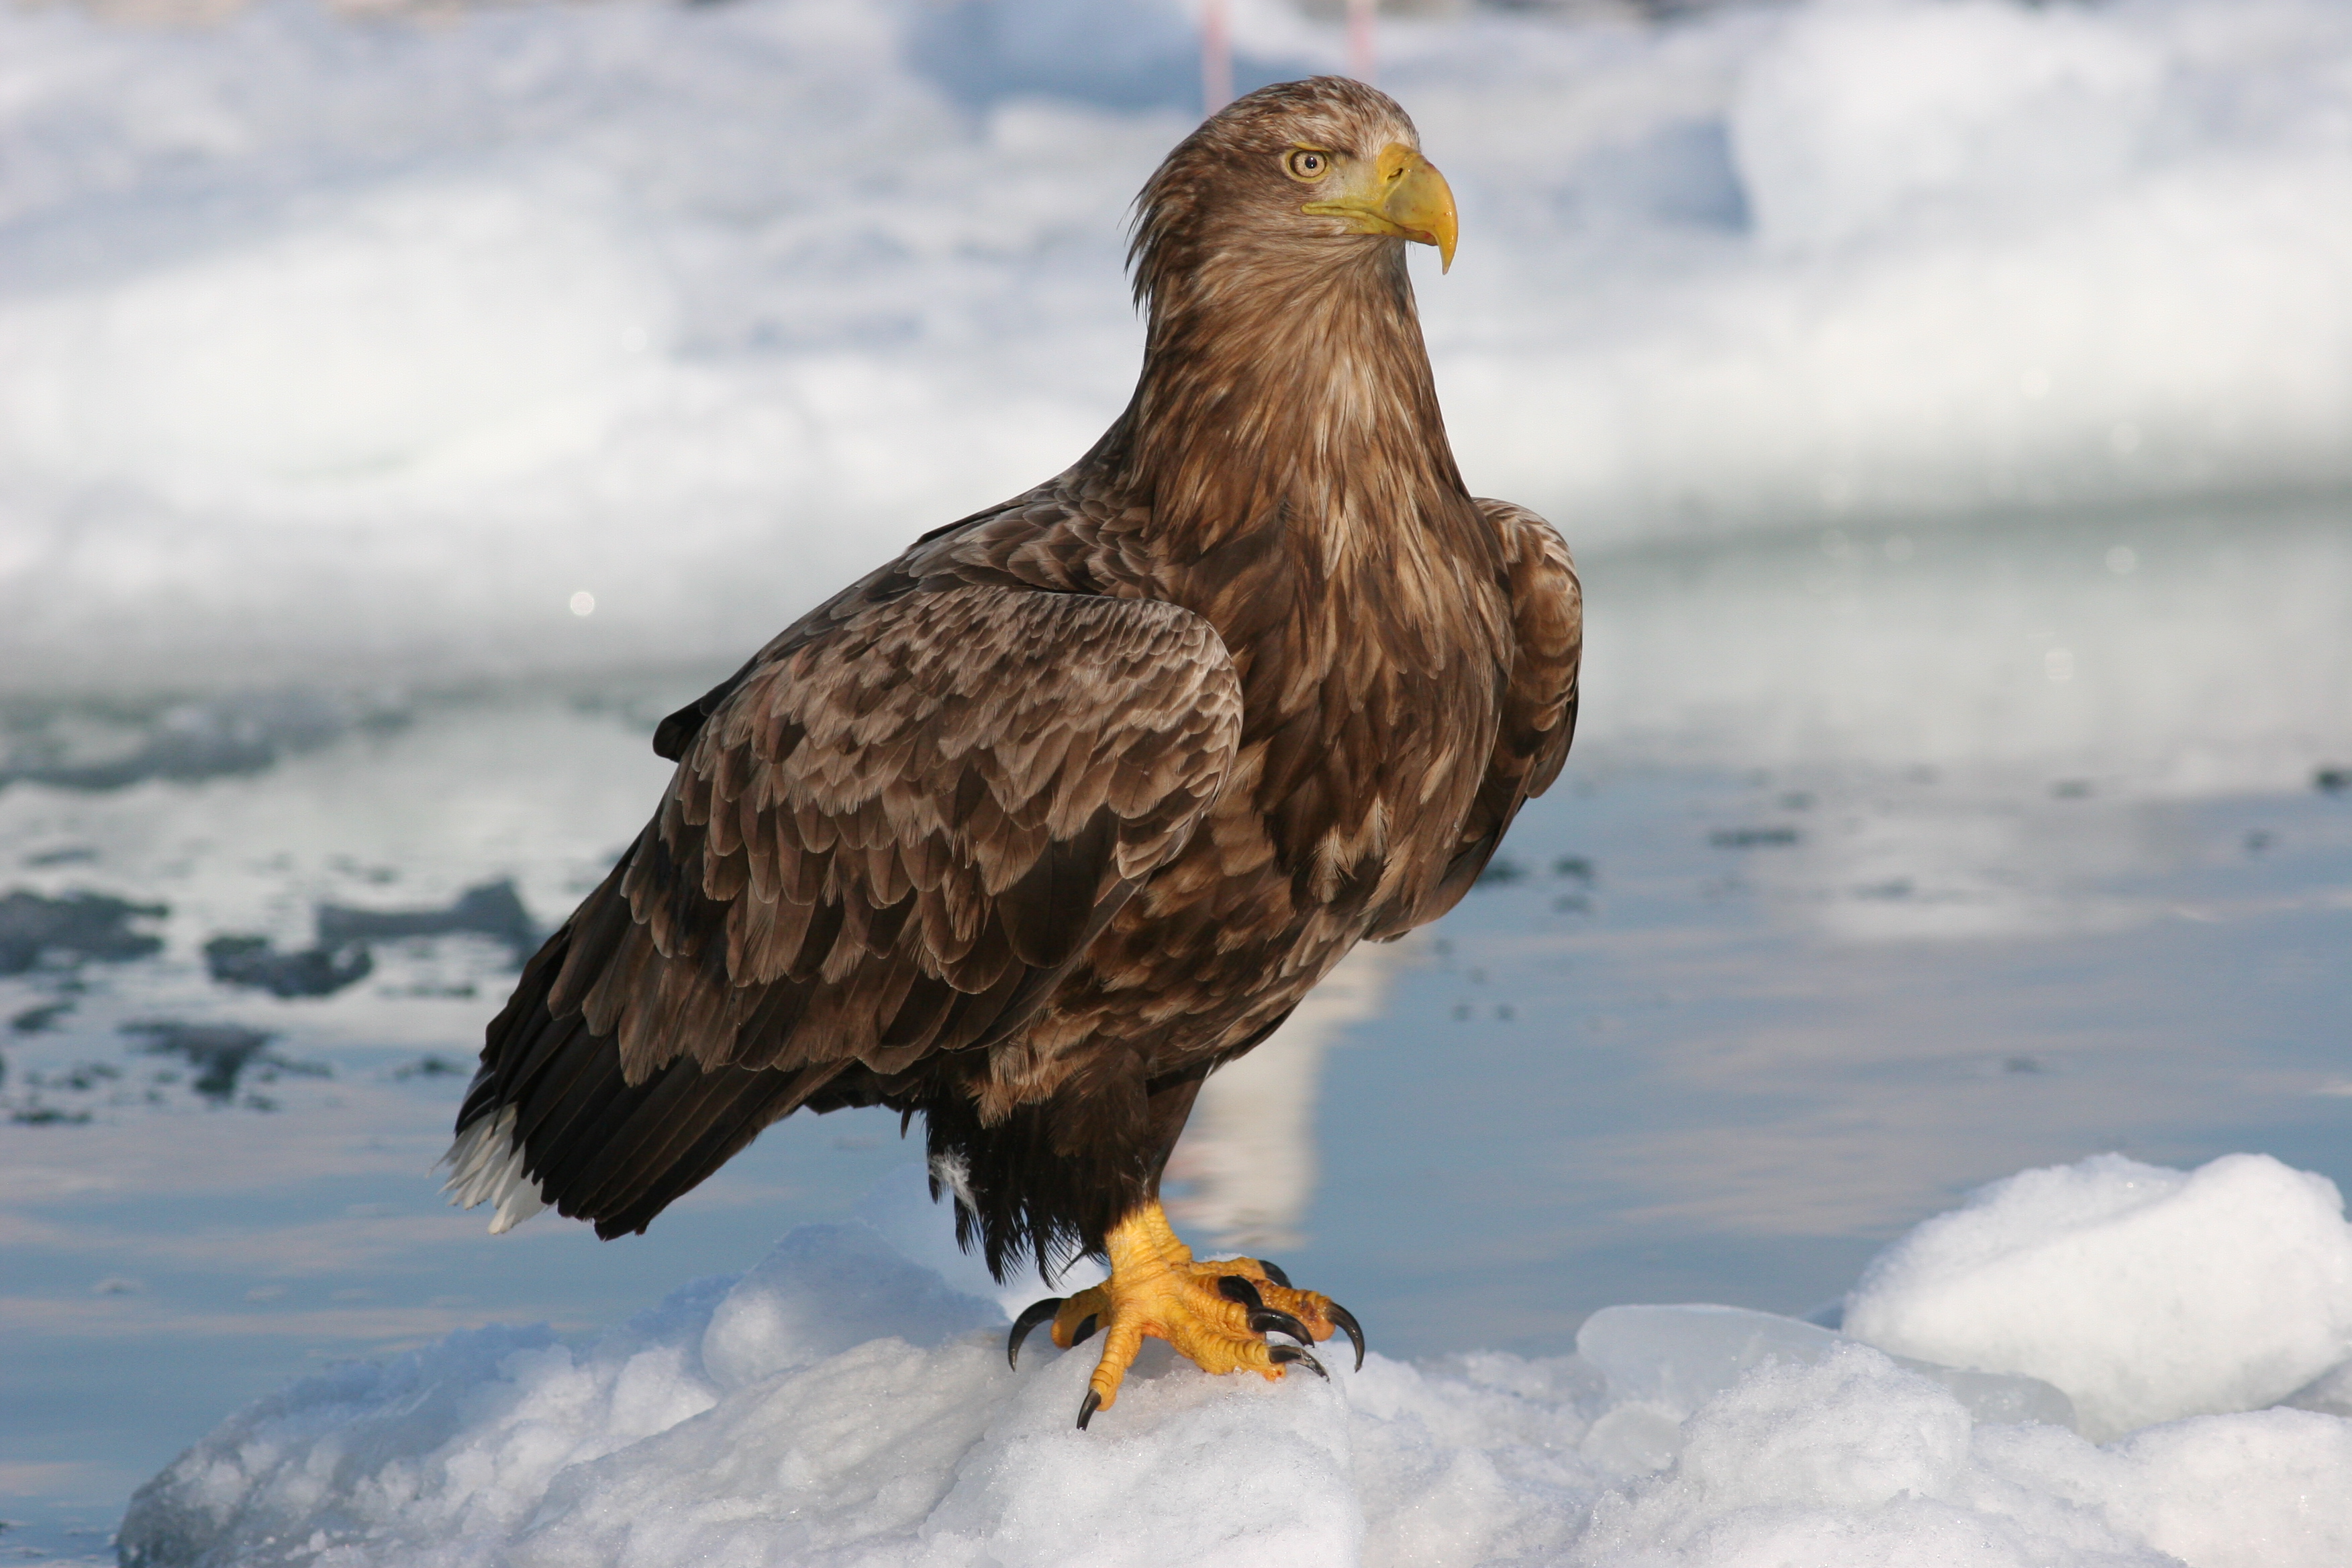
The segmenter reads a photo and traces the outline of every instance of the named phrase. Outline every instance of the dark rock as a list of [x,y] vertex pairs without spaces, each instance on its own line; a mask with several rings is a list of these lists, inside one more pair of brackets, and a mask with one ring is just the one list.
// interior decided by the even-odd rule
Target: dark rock
[[320,946],[333,947],[357,941],[456,934],[479,934],[506,943],[519,964],[535,950],[541,938],[510,879],[466,889],[454,903],[445,909],[418,910],[369,910],[331,904],[320,905],[317,915]]
[[1475,879],[1474,886],[1487,887],[1507,886],[1522,880],[1527,875],[1526,869],[1515,861],[1498,856],[1489,861]]
[[208,972],[215,982],[265,990],[281,998],[326,996],[357,983],[373,971],[373,955],[363,944],[351,943],[281,953],[264,936],[224,935],[209,940],[204,950]]
[[46,960],[69,967],[86,961],[125,962],[151,957],[163,947],[160,938],[128,929],[130,921],[162,917],[169,911],[163,904],[136,904],[106,895],[80,891],[52,899],[20,888],[0,898],[0,975],[24,974]]
[[155,778],[184,782],[261,772],[286,755],[317,748],[344,733],[352,720],[347,705],[312,691],[248,692],[176,705],[144,720],[145,737],[125,754],[90,759],[75,757],[72,747],[59,741],[55,729],[17,735],[10,755],[0,759],[0,789],[17,781],[86,791],[110,791]]
[[436,1055],[428,1055],[395,1069],[392,1075],[395,1080],[405,1080],[418,1077],[439,1077],[458,1075],[466,1069]]
[[1716,829],[1709,834],[1709,842],[1717,847],[1738,848],[1790,847],[1801,842],[1800,831],[1791,826]]
[[147,1037],[146,1052],[151,1055],[178,1055],[190,1063],[199,1073],[192,1086],[197,1094],[219,1103],[226,1103],[235,1096],[238,1078],[248,1064],[264,1051],[273,1035],[232,1025],[198,1025],[168,1020],[123,1025],[122,1033]]
[[2323,767],[2315,770],[2313,779],[2314,787],[2324,793],[2334,795],[2352,791],[2352,768],[2341,767]]
[[16,1108],[10,1113],[9,1120],[13,1124],[31,1126],[48,1125],[84,1125],[93,1120],[89,1110],[69,1111],[34,1101]]
[[60,1000],[39,1005],[18,1013],[10,1019],[10,1027],[15,1033],[28,1034],[44,1032],[53,1027],[57,1020],[71,1011],[75,1004],[69,1000]]

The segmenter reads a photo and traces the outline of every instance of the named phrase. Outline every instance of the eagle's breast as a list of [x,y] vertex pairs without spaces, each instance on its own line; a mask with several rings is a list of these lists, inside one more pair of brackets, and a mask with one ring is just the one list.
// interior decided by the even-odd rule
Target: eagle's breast
[[[1244,733],[1230,806],[1256,814],[1288,886],[1297,919],[1350,941],[1373,925],[1414,923],[1405,912],[1429,896],[1443,875],[1492,751],[1509,662],[1507,601],[1496,581],[1482,521],[1467,507],[1469,527],[1454,537],[1429,526],[1390,531],[1329,570],[1291,568],[1295,582],[1265,596],[1290,607],[1279,620],[1247,615],[1227,640],[1244,685]],[[1269,571],[1281,570],[1287,552],[1268,552]],[[1199,609],[1221,631],[1219,605]]]

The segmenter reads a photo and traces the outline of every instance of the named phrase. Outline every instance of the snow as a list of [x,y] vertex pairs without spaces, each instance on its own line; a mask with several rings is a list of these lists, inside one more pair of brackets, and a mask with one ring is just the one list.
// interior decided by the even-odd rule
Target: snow
[[1874,1262],[1846,1303],[1845,1331],[1889,1352],[2045,1378],[2070,1394],[2088,1432],[2103,1437],[2183,1415],[2260,1407],[2284,1399],[2352,1356],[2352,1233],[2334,1183],[2258,1154],[2229,1155],[2185,1174],[2110,1154],[2080,1164],[2026,1172],[1983,1188],[1962,1208],[1927,1223]]
[[[1844,1342],[1842,1335],[1811,1322],[1721,1305],[1613,1306],[1592,1313],[1577,1333],[1577,1352],[1604,1373],[1617,1404],[1605,1419],[1622,1430],[1628,1457],[1641,1456],[1654,1467],[1680,1450],[1680,1438],[1670,1432],[1709,1398],[1730,1387],[1741,1374],[1769,1361],[1811,1364],[1833,1355]],[[2078,1417],[2066,1394],[2040,1379],[1894,1357],[1897,1363],[1943,1384],[1977,1420],[1990,1422],[2035,1421],[2074,1428]]]
[[[812,597],[921,531],[1050,475],[1080,453],[1124,400],[1140,341],[1118,268],[1124,204],[1190,119],[1191,20],[1175,0],[1074,7],[1065,0],[745,0],[730,6],[534,5],[356,21],[269,0],[210,27],[129,29],[62,6],[0,12],[0,661],[13,688],[220,685],[281,676],[470,675],[736,658]],[[2325,0],[2126,0],[2095,8],[1895,0],[1716,10],[1664,27],[1491,11],[1385,26],[1382,68],[1464,202],[1462,265],[1421,290],[1450,422],[1475,487],[1551,511],[1586,552],[1690,535],[2039,514],[2058,504],[2154,508],[2328,489],[2352,480],[2352,307],[2338,282],[2352,261],[2352,18]],[[1266,0],[1236,7],[1246,78],[1336,66],[1341,30]]]
[[2352,1545],[2352,1507],[2343,1484],[2352,1464],[2352,1423],[2294,1409],[2193,1418],[2102,1449],[2051,1426],[1973,1426],[1950,1394],[1864,1347],[1849,1346],[1816,1366],[1769,1365],[1694,1415],[1682,1459],[1664,1476],[1599,1500],[1581,1543],[1580,1560],[1626,1565],[1806,1563],[1811,1568],[1858,1568],[1891,1563],[1958,1568],[2187,1563],[2199,1568],[2340,1563]]
[[[2068,1427],[2065,1397],[2026,1378],[1899,1360],[1813,1324],[1719,1307],[1624,1307],[1596,1313],[1565,1358],[1473,1352],[1413,1365],[1372,1353],[1360,1373],[1333,1357],[1331,1379],[1209,1378],[1155,1347],[1089,1431],[1071,1426],[1094,1356],[1033,1343],[1018,1372],[1003,1364],[1004,1297],[961,1289],[975,1267],[951,1256],[943,1213],[912,1208],[919,1169],[885,1184],[866,1220],[799,1228],[740,1278],[698,1280],[593,1343],[565,1344],[545,1329],[469,1330],[384,1363],[341,1366],[238,1412],[141,1492],[121,1531],[126,1563],[247,1565],[829,1564],[1556,1563],[2068,1568],[2325,1568],[2352,1554],[2352,1419],[2314,1408],[2248,1408],[2281,1398],[2279,1342],[2351,1355],[2352,1274],[2314,1290],[2315,1242],[2345,1246],[2328,1184],[2253,1155],[2181,1173],[2108,1156],[2011,1178],[1897,1242],[1870,1268],[1850,1308],[1870,1333],[1897,1299],[1921,1321],[1976,1321],[1996,1346],[2046,1321],[2098,1321],[2099,1335],[2046,1341],[2042,1371],[2119,1436],[2101,1447]],[[2114,1289],[2114,1282],[2226,1273],[2252,1312],[2201,1316],[2165,1291]],[[2110,1347],[2158,1347],[2140,1365],[2143,1426],[2119,1426]],[[2011,1256],[2042,1262],[1994,1290],[1980,1277]]]
[[1991,206],[2050,210],[2091,198],[2127,179],[2148,125],[2162,106],[2163,53],[2142,37],[2070,9],[2041,15],[1991,0],[1964,0],[1959,5],[1814,8],[1797,20],[1748,69],[1733,97],[1729,140],[1759,237],[1786,249],[1827,248],[1920,220],[1937,208],[1959,216]]

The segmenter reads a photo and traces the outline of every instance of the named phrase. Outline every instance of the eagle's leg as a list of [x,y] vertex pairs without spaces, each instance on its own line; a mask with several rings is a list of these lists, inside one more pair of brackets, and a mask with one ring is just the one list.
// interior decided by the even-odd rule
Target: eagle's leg
[[1269,1333],[1301,1342],[1327,1340],[1344,1328],[1361,1359],[1361,1333],[1352,1315],[1319,1293],[1297,1289],[1254,1258],[1199,1261],[1172,1230],[1157,1199],[1130,1213],[1107,1234],[1111,1278],[1061,1302],[1054,1316],[1051,1338],[1066,1350],[1101,1330],[1106,1341],[1077,1423],[1083,1428],[1097,1408],[1114,1405],[1123,1378],[1147,1336],[1160,1337],[1207,1372],[1217,1373],[1250,1370],[1277,1380],[1290,1364],[1303,1363],[1321,1375],[1324,1369],[1301,1344],[1270,1342]]

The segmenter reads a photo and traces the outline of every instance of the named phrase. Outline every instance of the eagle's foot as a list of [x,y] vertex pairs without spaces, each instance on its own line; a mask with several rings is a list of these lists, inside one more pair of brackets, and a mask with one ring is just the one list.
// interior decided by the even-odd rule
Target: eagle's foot
[[[1065,1300],[1046,1299],[1024,1310],[1012,1330],[1007,1358],[1015,1360],[1024,1337],[1050,1316],[1053,1342],[1066,1350],[1103,1331],[1106,1342],[1076,1423],[1084,1428],[1097,1409],[1114,1405],[1123,1378],[1147,1336],[1162,1338],[1208,1373],[1250,1371],[1278,1380],[1292,1364],[1303,1364],[1321,1377],[1328,1375],[1306,1345],[1346,1331],[1360,1368],[1365,1342],[1354,1315],[1319,1293],[1294,1289],[1277,1268],[1247,1258],[1200,1262],[1172,1231],[1156,1201],[1114,1226],[1107,1238],[1112,1264],[1110,1279]],[[1274,1333],[1297,1342],[1272,1342]]]

